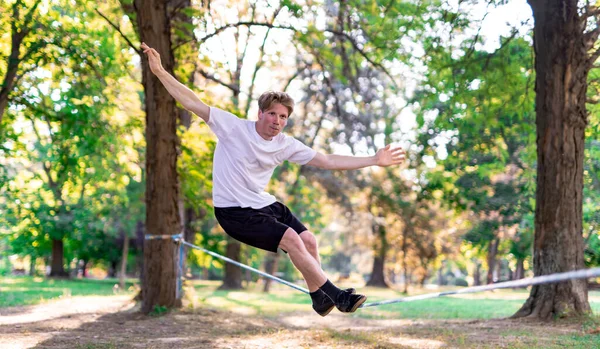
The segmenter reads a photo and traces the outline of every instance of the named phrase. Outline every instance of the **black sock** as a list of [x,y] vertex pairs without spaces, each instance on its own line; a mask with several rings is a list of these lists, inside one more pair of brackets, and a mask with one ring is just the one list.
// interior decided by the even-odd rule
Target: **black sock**
[[329,298],[335,302],[339,293],[343,292],[342,290],[338,288],[332,283],[328,280],[319,288],[329,297]]
[[316,291],[312,292],[309,293],[310,296],[312,300],[313,304],[321,304],[323,297],[327,297],[321,289],[317,289]]

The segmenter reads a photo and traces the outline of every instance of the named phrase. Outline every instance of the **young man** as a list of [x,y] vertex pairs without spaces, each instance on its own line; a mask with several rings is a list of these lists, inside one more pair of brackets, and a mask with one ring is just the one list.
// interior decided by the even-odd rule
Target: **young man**
[[275,197],[264,191],[276,166],[287,160],[295,163],[327,169],[356,169],[374,165],[387,166],[401,164],[404,159],[404,151],[400,148],[392,148],[388,145],[377,152],[375,156],[367,157],[324,155],[306,146],[297,140],[281,133],[293,111],[294,101],[284,92],[265,92],[259,99],[258,121],[243,120],[225,111],[206,105],[189,89],[164,70],[158,52],[142,43],[141,47],[148,58],[150,68],[169,92],[183,107],[197,115],[205,121],[218,138],[213,165],[213,202],[217,220],[227,234],[244,243],[265,250],[275,252],[280,248],[287,252],[294,265],[302,274],[307,284],[313,303],[313,309],[322,316],[327,315],[335,306],[342,312],[354,312],[366,299],[365,295],[355,294],[353,289],[341,290],[329,281],[321,268],[316,238],[290,211],[285,205],[276,201]]

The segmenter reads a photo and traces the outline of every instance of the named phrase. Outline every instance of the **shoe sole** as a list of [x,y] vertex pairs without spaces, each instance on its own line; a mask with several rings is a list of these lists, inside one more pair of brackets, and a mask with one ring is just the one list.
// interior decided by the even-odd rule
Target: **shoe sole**
[[317,313],[321,316],[324,317],[330,313],[335,307],[335,305],[332,305],[328,310],[322,313]]
[[365,296],[364,296],[360,299],[359,299],[351,309],[349,312],[350,313],[354,312],[366,301],[367,297]]

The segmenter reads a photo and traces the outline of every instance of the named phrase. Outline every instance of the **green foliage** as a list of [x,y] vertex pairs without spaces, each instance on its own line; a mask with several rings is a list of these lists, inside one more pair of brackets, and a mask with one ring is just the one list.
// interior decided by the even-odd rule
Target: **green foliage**
[[169,310],[170,309],[165,306],[156,305],[152,308],[154,309],[148,314],[151,316],[161,316],[166,314]]
[[[531,159],[535,148],[533,114],[533,96],[531,56],[532,52],[528,41],[522,38],[504,38],[504,45],[492,53],[475,50],[472,42],[464,42],[458,47],[450,47],[445,51],[431,41],[434,54],[429,57],[427,79],[415,100],[418,105],[422,144],[426,145],[423,151],[443,166],[440,174],[430,174],[432,180],[441,181],[440,186],[446,200],[458,209],[473,213],[476,218],[463,238],[478,248],[486,250],[501,231],[508,231],[520,225],[526,217],[532,214],[533,182],[535,166]],[[520,249],[514,246],[512,250],[521,254],[529,252],[531,238],[522,235],[534,233],[532,229],[517,230]],[[463,54],[458,56],[454,50],[461,50]]]
[[[61,38],[53,44],[52,59],[48,64],[37,67],[37,74],[25,77],[17,95],[10,102],[17,111],[15,129],[28,130],[19,134],[15,142],[17,146],[7,155],[11,160],[4,169],[17,173],[6,185],[9,196],[4,206],[8,216],[4,225],[9,233],[13,253],[35,257],[49,256],[52,240],[63,240],[65,244],[65,257],[69,262],[73,258],[115,261],[120,254],[115,248],[115,235],[123,231],[132,231],[134,225],[143,215],[143,207],[140,202],[143,194],[139,169],[131,165],[126,155],[112,156],[130,150],[128,134],[136,129],[131,125],[122,126],[117,97],[124,94],[112,83],[127,76],[121,67],[129,57],[121,52],[123,44],[115,40],[113,33],[94,12],[91,2],[72,7],[52,7],[46,15],[50,17],[61,14],[54,35]],[[17,163],[27,164],[22,169]]]

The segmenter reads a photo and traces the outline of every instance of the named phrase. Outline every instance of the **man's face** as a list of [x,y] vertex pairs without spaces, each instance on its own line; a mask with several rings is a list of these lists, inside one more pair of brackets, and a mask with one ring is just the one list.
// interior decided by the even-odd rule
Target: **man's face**
[[270,138],[274,137],[280,133],[286,125],[289,117],[287,108],[281,104],[277,103],[273,103],[267,110],[263,111],[259,111],[258,118],[258,124],[262,135]]

